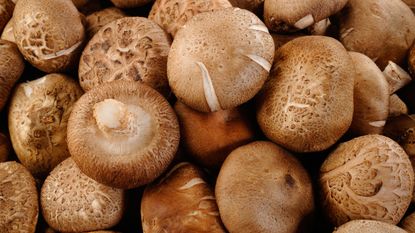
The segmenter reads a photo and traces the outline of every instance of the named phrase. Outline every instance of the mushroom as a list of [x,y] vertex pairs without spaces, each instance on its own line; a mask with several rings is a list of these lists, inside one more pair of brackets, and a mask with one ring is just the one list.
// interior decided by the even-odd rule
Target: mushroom
[[12,144],[17,156],[22,164],[36,177],[41,178],[45,176],[57,165],[66,158],[70,156],[66,141],[67,126],[68,120],[74,104],[82,94],[82,90],[75,80],[67,76],[60,74],[50,74],[38,79],[18,85],[11,99],[8,117],[8,123]]
[[372,59],[382,70],[387,66],[389,61],[391,61],[399,65],[403,65],[408,51],[414,40],[415,36],[415,16],[408,6],[400,0],[349,0],[346,6],[338,15],[340,34],[340,40],[348,50],[363,53]]
[[8,100],[11,90],[15,84],[22,74],[25,66],[23,58],[20,53],[17,47],[14,43],[4,40],[0,39],[0,110],[2,110]]
[[179,133],[179,126],[174,111],[167,101],[158,92],[146,85],[136,82],[118,80],[111,83],[105,83],[93,89],[82,96],[75,105],[68,124],[68,145],[70,153],[82,172],[95,180],[108,186],[126,189],[133,188],[150,183],[163,173],[173,159],[178,147],[180,138]]
[[42,213],[47,223],[53,228],[59,231],[66,232],[81,232],[107,229],[117,224],[121,219],[124,209],[124,194],[123,190],[112,188],[99,183],[90,178],[81,172],[72,158],[68,158],[58,165],[49,175],[46,179],[42,187],[40,197],[41,201]]
[[142,81],[159,91],[166,96],[169,90],[167,78],[167,58],[171,41],[168,35],[155,23],[145,18],[139,17],[125,17],[107,24],[98,31],[89,42],[82,54],[79,65],[79,79],[82,87],[86,92],[103,83],[111,82],[117,80]]
[[389,92],[389,85],[385,77],[382,72],[370,58],[363,54],[355,52],[348,52],[353,61],[356,71],[354,86],[354,111],[353,120],[350,129],[355,135],[378,134],[382,134],[387,119],[389,115],[389,101],[390,97]]
[[216,11],[200,13],[187,22],[183,28],[176,33],[168,58],[168,80],[173,92],[181,102],[198,111],[205,112],[212,112],[234,108],[253,98],[262,87],[268,76],[274,56],[274,43],[266,27],[259,18],[249,11],[236,8],[228,8]]
[[19,232],[35,233],[36,224],[37,224],[39,208],[38,205],[38,195],[34,179],[26,168],[17,162],[12,161],[0,163],[0,232],[10,233]]
[[121,18],[126,17],[125,13],[119,9],[114,7],[110,7],[99,11],[97,11],[87,16],[86,19],[87,24],[86,29],[89,38],[91,38],[103,27],[108,24]]
[[153,0],[111,0],[112,3],[118,8],[130,8],[139,7],[147,4],[151,2],[153,2]]
[[386,78],[388,83],[389,83],[390,89],[390,94],[392,94],[396,92],[405,86],[409,84],[412,80],[411,76],[403,69],[399,66],[393,62],[389,61],[388,64],[384,70],[383,73]]
[[8,22],[4,28],[3,33],[2,31],[0,39],[5,40],[15,43],[15,40],[13,30],[13,18],[11,18]]
[[397,224],[404,215],[411,202],[414,186],[414,172],[407,154],[396,142],[389,138],[379,135],[366,135],[341,144],[330,154],[323,164],[320,170],[320,184],[322,196],[322,203],[328,217],[335,226],[340,226],[350,220],[361,219],[366,219],[377,220],[393,224]]
[[1,33],[8,22],[11,18],[13,14],[13,12],[15,5],[11,0],[0,0],[0,33]]
[[219,233],[224,233],[226,232],[222,224],[219,214],[213,189],[205,182],[203,172],[195,166],[189,163],[179,163],[174,167],[161,179],[146,187],[141,202],[141,214],[143,230],[144,233],[175,232]]
[[390,96],[389,101],[389,117],[395,117],[401,115],[408,114],[408,108],[405,103],[406,102],[403,102],[397,94],[394,94]]
[[16,42],[25,59],[29,61],[35,67],[47,73],[61,72],[69,69],[78,62],[79,56],[85,35],[84,27],[82,23],[80,14],[72,2],[65,0],[19,0],[16,5],[13,17],[14,21],[14,25],[13,29]]
[[415,212],[412,213],[406,217],[405,217],[401,223],[402,228],[408,232],[406,233],[415,233]]
[[11,152],[11,147],[10,142],[8,138],[5,134],[1,133],[0,134],[0,163],[3,162],[7,161],[8,158]]
[[301,30],[325,19],[341,10],[346,4],[348,0],[311,0],[307,1],[297,0],[293,1],[279,0],[265,0],[264,5],[264,15],[265,23],[270,30],[277,32],[289,32]]
[[232,6],[248,10],[254,13],[259,13],[263,10],[264,0],[229,0],[229,1],[232,5]]
[[229,231],[241,233],[250,232],[274,232],[287,233],[307,231],[307,224],[314,207],[313,192],[310,178],[300,162],[295,159],[289,152],[270,142],[258,141],[238,148],[229,155],[223,164],[217,179],[215,190],[220,215],[224,224]]
[[195,15],[200,13],[205,12],[232,7],[228,0],[156,0],[152,7],[148,17],[151,21],[152,20],[162,27],[163,29],[174,37],[177,31],[189,20]]
[[257,117],[259,125],[266,136],[274,142],[296,152],[313,152],[325,150],[335,143],[348,129],[352,121],[353,115],[353,86],[355,74],[354,64],[344,47],[336,40],[328,37],[318,36],[308,36],[295,39],[287,43],[277,51],[273,68],[268,81],[259,95],[257,100],[258,104]]
[[348,222],[333,231],[333,233],[363,233],[361,232],[368,233],[407,233],[406,231],[394,225],[386,223],[381,221],[367,220],[354,220],[349,222]]
[[183,145],[194,159],[203,166],[214,170],[219,169],[223,162],[231,151],[254,140],[256,133],[245,109],[237,108],[230,110],[224,110],[212,113],[207,113],[197,112],[179,101],[175,104],[174,108],[178,116],[181,128],[182,141]]

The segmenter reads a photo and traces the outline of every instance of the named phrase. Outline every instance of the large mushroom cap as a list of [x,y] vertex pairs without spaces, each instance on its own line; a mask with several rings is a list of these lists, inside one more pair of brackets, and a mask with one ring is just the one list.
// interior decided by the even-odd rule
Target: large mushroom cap
[[259,18],[249,11],[236,8],[229,8],[210,12],[200,13],[187,22],[184,26],[176,35],[169,53],[168,66],[168,77],[171,88],[180,101],[196,110],[204,112],[217,111],[223,109],[231,109],[248,101],[260,90],[268,76],[274,56],[274,43],[266,27]]
[[151,182],[164,171],[172,160],[177,150],[179,142],[179,127],[175,113],[167,101],[158,92],[144,84],[128,81],[113,81],[115,82],[102,84],[83,95],[75,105],[68,124],[68,144],[71,155],[82,171],[87,175],[101,183],[114,187],[125,188],[133,188]]
[[336,229],[333,233],[386,233],[407,233],[406,231],[394,225],[386,223],[381,221],[367,220],[355,220],[348,222],[345,224]]

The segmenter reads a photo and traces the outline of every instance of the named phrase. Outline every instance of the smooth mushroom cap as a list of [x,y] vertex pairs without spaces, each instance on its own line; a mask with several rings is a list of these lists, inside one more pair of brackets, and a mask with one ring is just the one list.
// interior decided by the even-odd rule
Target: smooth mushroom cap
[[22,164],[36,177],[41,178],[45,176],[57,165],[66,158],[70,156],[66,140],[67,126],[68,120],[74,104],[82,94],[82,90],[77,82],[70,77],[60,74],[50,74],[38,79],[32,81],[19,84],[16,88],[11,99],[8,117],[8,125],[12,144],[17,156]]
[[221,222],[213,189],[205,182],[203,172],[195,166],[189,163],[180,163],[174,167],[160,180],[146,187],[141,202],[141,214],[143,229],[144,233],[173,232],[224,233],[226,232]]
[[270,142],[254,142],[247,145],[240,147],[232,152],[225,161],[219,173],[215,189],[216,196],[221,218],[228,231],[241,233],[250,232],[279,232],[283,233],[299,232],[303,232],[307,219],[312,212],[314,207],[313,195],[311,181],[306,171],[299,162],[290,153],[278,146]]
[[394,225],[380,221],[368,220],[355,220],[348,222],[333,231],[333,233],[363,233],[361,232],[368,233],[407,233],[406,231]]
[[12,18],[13,12],[15,5],[12,0],[0,0],[0,33],[1,33],[10,19]]
[[79,78],[81,86],[86,92],[99,85],[116,80],[141,81],[149,85],[159,91],[166,96],[169,90],[167,78],[167,58],[171,42],[169,36],[155,23],[145,18],[139,17],[125,17],[108,24],[101,28],[93,37],[85,48],[82,54],[79,65]]
[[401,227],[409,233],[415,233],[415,213],[411,213],[411,214],[404,218],[400,225],[401,225]]
[[152,20],[162,27],[163,29],[174,37],[177,31],[183,27],[183,25],[195,15],[204,12],[212,11],[225,8],[232,7],[228,0],[156,0],[152,7],[148,17],[151,21]]
[[2,31],[0,39],[5,40],[15,43],[15,41],[13,29],[14,24],[13,22],[13,18],[11,18],[8,22],[4,28],[3,33]]
[[72,158],[68,158],[57,166],[46,179],[41,190],[41,199],[42,213],[47,223],[53,228],[59,231],[68,232],[81,232],[105,229],[109,228],[117,224],[121,220],[124,209],[124,194],[123,190],[112,188],[99,183],[82,173]]
[[11,152],[11,145],[9,140],[7,136],[2,133],[0,133],[0,163],[3,162],[7,161],[8,158]]
[[181,102],[196,110],[203,112],[211,112],[234,108],[246,102],[256,95],[263,85],[268,76],[274,56],[274,43],[266,27],[259,18],[249,11],[236,8],[227,8],[220,10],[201,13],[193,17],[176,35],[169,53],[168,64],[168,79],[172,90]]
[[14,43],[1,39],[0,42],[0,110],[2,110],[8,100],[12,89],[15,84],[22,74],[24,70],[25,65],[24,60],[17,47]]
[[178,121],[172,108],[166,100],[157,91],[141,83],[126,81],[113,81],[115,82],[102,84],[83,95],[75,105],[68,124],[68,142],[69,150],[73,158],[83,172],[92,178],[106,185],[125,189],[134,188],[151,182],[164,172],[173,159],[178,147],[180,137]]
[[254,13],[258,13],[262,11],[263,9],[264,0],[229,0],[229,1],[232,5],[232,6],[248,10]]
[[39,208],[38,203],[38,195],[34,179],[26,168],[17,162],[12,161],[10,162],[6,162],[0,163],[0,232],[23,232],[34,233],[37,224]]
[[153,0],[111,0],[112,3],[118,8],[130,8],[139,7],[147,4],[151,2],[153,2]]
[[341,10],[346,4],[348,0],[310,0],[306,1],[300,0],[265,0],[264,5],[264,15],[265,23],[270,30],[278,32],[285,32],[302,30],[324,19],[325,19]]
[[353,115],[353,87],[355,72],[353,62],[344,47],[336,40],[328,37],[318,36],[308,36],[294,39],[283,46],[277,51],[273,69],[269,79],[258,96],[257,120],[262,130],[269,139],[286,148],[298,152],[312,152],[325,150],[335,143],[348,129],[352,121]]
[[103,27],[109,23],[110,23],[119,19],[127,16],[124,12],[119,9],[115,7],[112,7],[97,11],[87,16],[86,19],[87,24],[86,29],[89,38],[91,38]]
[[400,0],[349,0],[345,8],[338,14],[338,18],[340,31],[339,39],[348,50],[363,53],[376,62],[376,63],[382,71],[387,65],[391,61],[401,66],[403,65],[409,48],[413,43],[415,36],[415,15],[405,3]]
[[322,195],[322,200],[323,206],[329,218],[335,226],[339,226],[350,220],[361,219],[368,219],[377,220],[393,224],[397,224],[404,215],[411,201],[414,188],[414,172],[407,154],[396,142],[389,138],[379,135],[366,135],[341,144],[332,152],[323,164],[320,170],[320,184]]

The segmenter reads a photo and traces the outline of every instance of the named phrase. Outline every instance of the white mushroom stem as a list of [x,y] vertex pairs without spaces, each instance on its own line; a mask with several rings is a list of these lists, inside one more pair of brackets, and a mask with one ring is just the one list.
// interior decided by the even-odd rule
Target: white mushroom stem
[[305,16],[299,20],[294,24],[294,27],[301,30],[302,29],[304,29],[314,24],[315,21],[314,20],[313,16],[310,14],[309,14]]
[[412,80],[411,76],[403,69],[392,61],[389,61],[388,66],[384,69],[383,73],[389,84],[390,94],[392,94],[411,82]]
[[330,18],[326,18],[314,24],[310,29],[311,34],[316,35],[325,35],[328,28],[331,24],[331,23],[329,19]]
[[408,109],[405,103],[400,99],[398,95],[394,94],[390,96],[389,113],[389,117],[394,117],[405,114],[408,114]]

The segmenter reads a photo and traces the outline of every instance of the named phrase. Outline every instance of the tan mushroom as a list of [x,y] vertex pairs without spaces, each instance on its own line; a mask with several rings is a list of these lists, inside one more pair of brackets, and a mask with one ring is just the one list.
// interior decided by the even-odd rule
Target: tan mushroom
[[10,0],[0,0],[0,33],[1,33],[8,22],[12,17],[15,4]]
[[153,0],[111,0],[111,1],[116,7],[121,8],[130,8],[139,7],[147,4],[151,2],[153,2]]
[[15,43],[15,41],[13,29],[14,24],[13,22],[13,18],[11,18],[8,22],[4,28],[3,33],[2,31],[0,39],[5,40]]
[[383,73],[390,87],[390,94],[392,94],[396,92],[405,86],[409,84],[412,80],[411,76],[403,69],[392,61],[389,61],[388,64],[384,70]]
[[86,19],[87,24],[86,29],[89,38],[91,38],[103,27],[108,24],[121,18],[126,17],[125,13],[119,9],[114,7],[110,7],[99,11],[97,11],[87,16]]
[[389,117],[395,117],[401,115],[408,114],[408,108],[405,103],[406,102],[403,102],[397,94],[394,94],[390,96],[389,101]]
[[407,233],[405,230],[398,227],[394,225],[386,223],[381,221],[365,220],[355,220],[348,222],[345,224],[334,230],[333,233],[387,233]]
[[3,162],[7,161],[8,158],[11,152],[11,145],[9,139],[5,134],[1,133],[0,134],[0,163]]

